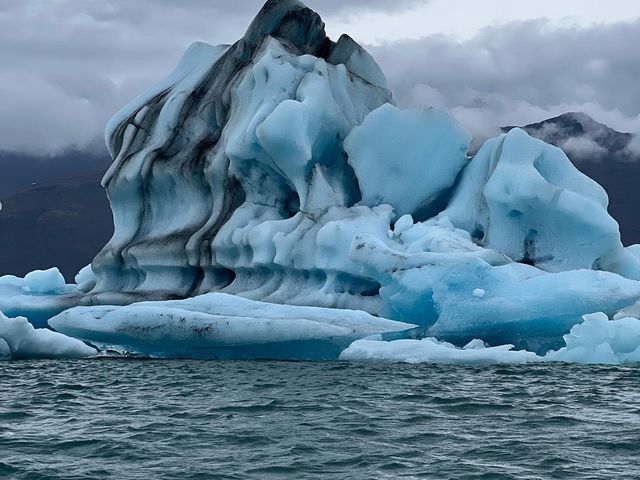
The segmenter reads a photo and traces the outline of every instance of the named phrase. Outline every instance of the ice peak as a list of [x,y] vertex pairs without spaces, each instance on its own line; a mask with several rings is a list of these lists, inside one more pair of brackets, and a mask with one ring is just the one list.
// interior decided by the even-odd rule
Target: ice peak
[[250,25],[242,41],[252,47],[258,46],[267,34],[285,40],[298,48],[303,52],[317,56],[324,57],[331,48],[331,42],[326,35],[324,23],[319,15],[298,0],[268,0],[257,15]]

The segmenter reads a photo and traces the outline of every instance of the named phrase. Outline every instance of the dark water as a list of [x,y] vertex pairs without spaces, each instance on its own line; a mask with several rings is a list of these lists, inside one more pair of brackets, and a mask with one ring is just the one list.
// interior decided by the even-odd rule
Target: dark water
[[92,360],[64,362],[29,361],[0,364],[0,477],[20,479],[379,479],[391,478],[520,479],[580,478],[599,479],[640,478],[640,367],[596,367],[556,365],[472,367],[326,363],[306,363]]

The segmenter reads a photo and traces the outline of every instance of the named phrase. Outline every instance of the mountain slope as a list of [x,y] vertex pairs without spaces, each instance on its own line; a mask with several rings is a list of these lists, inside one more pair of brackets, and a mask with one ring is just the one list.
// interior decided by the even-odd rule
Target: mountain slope
[[99,183],[103,172],[99,171],[53,179],[47,182],[21,190],[3,200],[0,212],[0,275],[11,274],[22,276],[32,270],[58,266],[68,281],[73,279],[78,270],[90,262],[93,257],[107,241],[113,230],[111,212],[104,190]]
[[104,146],[94,151],[82,151],[71,149],[57,154],[41,156],[23,153],[0,151],[0,201],[4,201],[9,196],[19,191],[42,182],[49,182],[54,178],[100,171],[105,172],[111,162],[111,160]]

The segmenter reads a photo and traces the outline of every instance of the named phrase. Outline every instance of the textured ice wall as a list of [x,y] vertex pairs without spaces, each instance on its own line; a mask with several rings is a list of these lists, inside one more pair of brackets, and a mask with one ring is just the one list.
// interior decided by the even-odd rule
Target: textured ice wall
[[540,351],[555,345],[584,314],[602,311],[611,316],[634,305],[640,297],[640,259],[621,244],[617,223],[608,215],[605,190],[576,170],[561,150],[534,139],[519,129],[488,141],[473,160],[465,155],[471,137],[445,112],[425,108],[402,111],[394,106],[383,74],[370,55],[346,35],[334,43],[325,34],[321,18],[296,0],[268,1],[240,41],[230,46],[192,45],[172,75],[117,113],[107,127],[106,138],[114,162],[103,180],[114,212],[115,234],[93,262],[95,277],[83,274],[80,289],[88,292],[83,303],[126,304],[141,300],[173,300],[219,291],[271,303],[357,309],[420,325],[426,332],[460,343],[479,337],[497,343],[511,343]]
[[[392,215],[389,208],[353,207],[361,198],[357,180],[343,150],[344,137],[372,110],[392,100],[382,73],[370,56],[346,35],[335,44],[326,37],[320,17],[296,1],[268,1],[243,38],[231,47],[194,44],[171,76],[119,112],[110,122],[105,137],[115,161],[104,179],[114,214],[115,235],[92,264],[98,280],[93,293],[97,301],[125,303],[138,298],[180,298],[217,290],[273,301],[334,306],[361,306],[376,311],[376,284],[343,267],[348,260],[348,239],[338,248],[339,236],[327,240],[327,256],[320,253],[331,222],[349,217],[344,226],[375,232],[385,235]],[[312,290],[318,293],[311,300],[306,293]],[[295,299],[303,288],[305,299]]]

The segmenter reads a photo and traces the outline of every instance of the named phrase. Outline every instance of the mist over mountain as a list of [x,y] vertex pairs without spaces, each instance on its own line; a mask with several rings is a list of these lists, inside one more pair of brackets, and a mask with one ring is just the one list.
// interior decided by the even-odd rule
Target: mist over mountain
[[104,173],[110,164],[111,160],[105,146],[100,145],[87,150],[82,150],[74,148],[70,148],[60,153],[49,155],[39,155],[17,152],[0,151],[0,201],[4,200],[9,196],[26,188],[37,185],[42,182],[50,182],[54,178],[72,175],[94,173],[96,177]]
[[[57,265],[68,280],[72,280],[79,269],[88,264],[113,233],[112,217],[105,191],[100,184],[101,179],[111,162],[105,147],[83,151],[74,148],[53,156],[40,156],[11,152],[0,152],[0,203],[0,249],[11,254],[0,257],[0,274],[23,275],[37,268]],[[577,167],[604,187],[610,196],[610,213],[620,223],[623,243],[627,245],[640,243],[640,223],[637,211],[640,204],[640,191],[637,187],[637,180],[640,176],[640,146],[633,135],[615,130],[580,112],[572,112],[522,127],[531,135],[562,148]],[[509,126],[501,129],[506,132],[515,127]],[[73,238],[73,249],[68,247]]]
[[[536,137],[563,149],[574,163],[589,162],[634,162],[640,160],[640,149],[636,145],[636,138],[631,134],[617,131],[599,122],[582,112],[571,112],[539,122],[527,125],[522,128],[532,136]],[[515,127],[511,126],[501,129],[506,132]]]
[[68,281],[72,279],[79,269],[88,264],[113,232],[113,223],[108,201],[100,180],[111,162],[105,147],[104,152],[71,150],[53,156],[38,156],[27,154],[4,152],[0,153],[0,237],[0,251],[8,253],[0,257],[0,275],[11,274],[22,276],[35,269],[59,266]]

